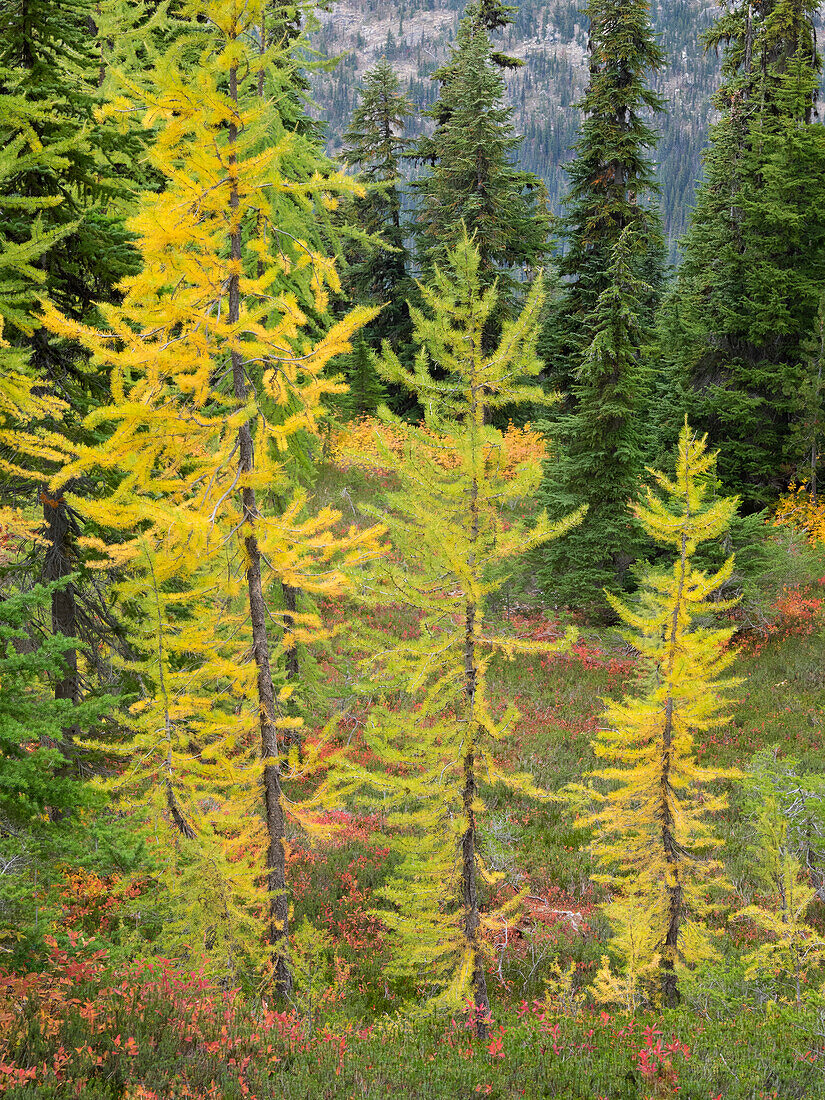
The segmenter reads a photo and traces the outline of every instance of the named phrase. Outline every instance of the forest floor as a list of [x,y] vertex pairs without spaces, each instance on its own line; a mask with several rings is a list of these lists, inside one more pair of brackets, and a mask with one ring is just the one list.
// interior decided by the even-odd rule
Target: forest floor
[[[306,918],[317,931],[303,938],[301,986],[292,1005],[275,1007],[253,989],[226,991],[164,960],[129,964],[109,954],[103,928],[111,915],[111,893],[87,884],[87,905],[73,907],[37,973],[10,975],[0,996],[0,1092],[16,1098],[119,1097],[135,1100],[270,1097],[286,1100],[403,1097],[409,1100],[566,1097],[584,1100],[679,1097],[683,1100],[782,1100],[825,1097],[825,998],[810,993],[801,1004],[746,982],[740,956],[759,936],[749,921],[720,921],[721,960],[690,981],[679,1008],[662,1012],[608,1012],[590,1003],[586,989],[605,951],[606,931],[591,878],[586,838],[565,802],[529,800],[496,787],[485,789],[484,856],[504,877],[497,890],[526,893],[522,916],[493,938],[489,974],[493,1004],[489,1038],[478,1040],[467,1012],[447,1018],[398,1012],[409,993],[383,974],[389,955],[384,926],[372,911],[375,891],[386,878],[392,862],[380,814],[351,805],[334,816],[338,828],[331,840],[315,848],[295,838],[289,856],[296,925]],[[732,719],[696,747],[701,764],[746,768],[756,751],[770,749],[782,760],[796,759],[798,773],[825,773],[825,581],[824,577],[789,586],[775,584],[761,630],[741,633],[732,674],[742,678]],[[595,767],[591,744],[606,699],[632,689],[640,671],[634,654],[615,630],[584,630],[568,654],[497,660],[489,675],[493,699],[514,701],[522,716],[502,750],[502,763],[531,774],[536,783],[554,793]],[[753,829],[733,781],[729,784],[729,808],[718,816],[729,893],[728,914],[747,906],[760,892],[749,868]],[[339,712],[338,738],[363,755],[363,702],[347,690],[353,674],[333,648],[318,663],[325,690],[318,707]],[[533,638],[555,637],[562,624],[526,596],[510,594],[496,609],[502,629]],[[320,495],[360,520],[359,500],[376,495],[368,480],[331,474]],[[373,625],[411,628],[397,608],[371,608]],[[825,905],[817,901],[808,920],[825,933]],[[821,985],[823,974],[812,969],[809,981]]]

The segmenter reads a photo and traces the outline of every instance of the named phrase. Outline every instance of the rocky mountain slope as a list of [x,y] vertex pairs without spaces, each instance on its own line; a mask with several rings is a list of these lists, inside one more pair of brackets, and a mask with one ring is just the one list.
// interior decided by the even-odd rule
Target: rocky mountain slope
[[[322,27],[312,35],[313,44],[325,57],[343,55],[336,69],[316,76],[315,91],[321,117],[328,121],[330,150],[335,152],[358,98],[361,75],[383,56],[393,64],[420,110],[410,126],[415,133],[428,123],[420,115],[438,91],[430,75],[446,56],[465,4],[461,0],[340,0],[319,15]],[[576,137],[580,115],[574,106],[586,84],[587,19],[582,13],[583,0],[520,0],[514,24],[496,39],[496,47],[524,59],[525,66],[506,75],[509,100],[514,109],[514,125],[525,137],[520,163],[545,179],[555,209],[567,187],[563,164]],[[718,59],[703,52],[700,37],[718,12],[715,0],[652,0],[652,19],[668,57],[667,69],[656,78],[656,88],[668,99],[669,111],[658,123],[661,136],[656,156],[666,231],[672,242],[683,232],[701,169],[700,156],[712,114],[711,97],[718,83]]]

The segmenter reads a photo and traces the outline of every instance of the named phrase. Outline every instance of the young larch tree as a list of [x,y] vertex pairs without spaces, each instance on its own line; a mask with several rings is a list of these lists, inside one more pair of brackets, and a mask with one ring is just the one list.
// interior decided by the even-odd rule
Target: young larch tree
[[[496,718],[485,674],[493,653],[542,648],[535,644],[491,635],[485,622],[488,596],[504,582],[492,573],[541,542],[560,535],[580,519],[580,512],[552,525],[543,514],[532,525],[513,519],[507,504],[530,497],[541,476],[539,461],[529,458],[509,470],[502,433],[488,423],[487,412],[505,405],[549,400],[532,381],[542,368],[535,349],[542,298],[540,281],[535,284],[519,317],[505,324],[499,340],[485,351],[484,330],[497,304],[497,287],[485,285],[481,252],[465,235],[429,284],[420,287],[424,307],[411,309],[418,352],[413,370],[406,369],[386,343],[378,368],[388,382],[409,388],[425,411],[425,428],[412,428],[384,410],[387,421],[407,436],[399,454],[381,446],[382,461],[396,473],[401,487],[389,493],[386,523],[401,561],[379,566],[375,581],[380,598],[401,603],[420,617],[419,632],[376,660],[370,690],[401,691],[411,700],[409,710],[397,712],[382,704],[371,711],[365,736],[370,746],[391,768],[364,776],[403,831],[394,840],[401,852],[401,864],[382,894],[390,907],[384,916],[396,936],[395,970],[422,980],[433,1002],[455,1008],[471,996],[478,1009],[489,1010],[483,932],[507,914],[499,908],[480,910],[479,883],[488,876],[479,849],[482,782],[498,782],[537,795],[529,776],[505,773],[496,762],[496,745],[519,718],[512,706]],[[476,1027],[486,1033],[481,1014]]]
[[[608,599],[630,631],[626,637],[642,656],[648,670],[643,693],[609,704],[593,748],[606,764],[592,775],[607,782],[608,790],[591,790],[597,806],[585,821],[597,827],[592,850],[599,868],[596,879],[609,885],[614,898],[605,909],[616,930],[614,945],[639,974],[658,969],[661,1002],[672,1008],[678,1001],[678,969],[712,952],[703,919],[709,910],[708,884],[720,878],[719,847],[707,819],[726,805],[724,797],[700,789],[733,773],[698,766],[693,751],[694,736],[728,721],[727,706],[737,680],[719,678],[735,657],[726,646],[735,628],[702,625],[706,617],[731,605],[710,600],[732,573],[732,556],[712,575],[695,567],[692,559],[699,545],[724,533],[737,507],[737,498],[713,496],[712,472],[716,458],[685,424],[679,440],[675,479],[654,474],[666,500],[648,488],[646,503],[634,509],[643,529],[657,544],[675,549],[676,557],[671,569],[648,569],[638,608],[630,608],[608,592]],[[601,980],[608,978],[604,959]]]

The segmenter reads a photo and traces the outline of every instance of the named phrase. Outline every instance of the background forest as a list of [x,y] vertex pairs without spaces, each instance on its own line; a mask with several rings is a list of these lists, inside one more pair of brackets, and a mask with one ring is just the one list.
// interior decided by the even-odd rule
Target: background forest
[[[817,111],[822,74],[816,0],[737,0],[650,10],[645,0],[593,0],[583,9],[477,0],[460,12],[393,9],[319,11],[256,0],[0,0],[0,1091],[14,1097],[381,1097],[403,1088],[409,1097],[772,1098],[825,1096],[825,671],[825,509],[820,490],[825,360],[825,132]],[[336,66],[322,57],[354,29],[363,52]]]

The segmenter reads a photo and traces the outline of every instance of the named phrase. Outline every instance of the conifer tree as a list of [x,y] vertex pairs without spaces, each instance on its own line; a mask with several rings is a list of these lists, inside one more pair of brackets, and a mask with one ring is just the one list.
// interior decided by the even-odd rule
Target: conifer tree
[[593,334],[589,323],[599,298],[609,284],[613,250],[625,229],[630,228],[642,247],[636,259],[638,277],[649,285],[644,302],[651,309],[662,276],[663,242],[652,156],[657,140],[649,118],[664,109],[662,98],[650,88],[649,78],[661,68],[665,59],[651,28],[648,0],[590,0],[585,10],[589,20],[589,83],[581,103],[582,125],[573,160],[565,167],[571,183],[562,228],[566,246],[558,270],[570,280],[567,292],[560,300],[552,322],[560,327],[560,362],[549,362],[551,381],[566,393]]
[[800,397],[802,412],[796,425],[792,445],[794,452],[798,455],[797,476],[800,482],[807,485],[813,506],[817,503],[818,489],[818,470],[820,458],[820,449],[825,423],[825,385],[822,380],[825,367],[825,292],[821,297],[813,334],[802,349],[805,354],[805,377]]
[[151,67],[158,55],[174,36],[184,30],[186,23],[180,18],[180,0],[96,0],[91,15],[98,61],[98,87],[113,96],[119,94],[118,71],[135,75]]
[[668,329],[667,353],[680,386],[687,391],[691,417],[703,426],[714,443],[726,442],[720,458],[720,476],[727,487],[741,494],[746,512],[757,511],[786,486],[802,456],[796,450],[803,395],[810,389],[806,344],[813,336],[825,270],[825,132],[811,121],[821,66],[815,43],[813,16],[818,5],[811,0],[773,0],[759,5],[745,4],[728,7],[707,40],[711,47],[724,46],[723,82],[717,101],[723,115],[712,131],[695,212],[686,240],[674,314]]
[[248,793],[259,768],[255,759],[256,715],[244,702],[254,694],[254,664],[238,664],[231,639],[244,629],[241,601],[242,578],[235,577],[230,553],[209,563],[170,549],[149,535],[139,536],[128,555],[128,566],[113,585],[118,607],[129,610],[131,658],[113,657],[125,681],[142,684],[143,690],[123,718],[123,735],[118,741],[84,742],[117,764],[101,782],[119,812],[130,814],[134,831],[144,839],[155,887],[138,899],[142,908],[151,902],[154,928],[152,949],[172,958],[184,955],[203,964],[210,977],[236,983],[246,968],[263,966],[265,938],[257,879],[266,871],[259,856],[266,849],[261,820]]
[[[713,953],[704,920],[710,908],[709,883],[720,878],[719,841],[714,837],[707,817],[725,806],[725,797],[701,790],[705,785],[735,773],[699,767],[693,753],[693,737],[726,721],[729,695],[737,681],[719,678],[735,657],[726,647],[734,628],[703,626],[703,618],[730,605],[710,600],[733,571],[733,557],[711,575],[692,564],[698,545],[723,534],[736,510],[736,498],[714,498],[711,472],[716,458],[685,424],[679,440],[675,479],[656,473],[654,479],[667,496],[664,500],[648,488],[646,504],[635,507],[639,523],[654,541],[677,552],[672,569],[648,569],[638,608],[630,608],[608,592],[611,605],[631,629],[626,638],[642,655],[649,669],[643,693],[609,705],[594,745],[595,754],[606,762],[593,776],[607,782],[607,789],[591,790],[596,807],[584,821],[596,827],[592,850],[599,869],[595,879],[609,885],[613,899],[604,909],[617,934],[611,944],[638,978],[657,978],[661,1003],[672,1008],[678,1001],[678,969]],[[598,982],[602,995],[614,995],[617,985],[604,958]]]
[[[790,986],[798,1006],[802,998],[802,986],[809,970],[825,961],[825,941],[816,929],[805,921],[806,913],[817,895],[795,849],[795,824],[785,789],[790,776],[776,776],[776,762],[763,753],[756,757],[756,768],[745,780],[745,805],[754,827],[754,843],[750,852],[758,884],[767,889],[767,903],[754,901],[734,915],[733,919],[747,919],[771,937],[744,955],[746,977],[767,981],[784,994]],[[805,780],[794,793],[793,802],[805,806]],[[783,767],[792,771],[796,762],[786,760]]]
[[398,77],[385,58],[364,76],[362,96],[344,136],[343,160],[349,166],[358,170],[358,179],[371,186],[366,195],[353,200],[346,213],[358,227],[388,247],[361,245],[349,258],[349,269],[343,282],[358,303],[383,306],[382,311],[369,327],[370,342],[377,349],[385,338],[397,352],[409,341],[410,324],[406,301],[412,289],[408,273],[409,259],[401,217],[401,159],[409,142],[403,133],[407,120],[413,112],[412,103],[402,91]]
[[60,875],[59,864],[77,851],[72,839],[77,825],[68,823],[69,814],[99,804],[100,799],[60,752],[64,726],[72,724],[91,732],[114,701],[107,697],[87,700],[75,707],[70,700],[52,698],[49,680],[62,676],[65,640],[59,636],[39,636],[36,624],[42,610],[51,603],[50,587],[39,585],[26,592],[4,593],[0,601],[0,829],[0,858],[4,867],[0,879],[0,911],[4,928],[12,931],[12,945],[3,944],[6,952],[27,948],[26,936],[34,934],[36,906],[44,904],[49,888]]
[[[496,746],[518,718],[511,706],[499,720],[493,716],[486,675],[493,652],[537,648],[535,644],[491,636],[485,624],[486,599],[503,581],[492,579],[491,570],[505,565],[539,543],[560,535],[580,518],[580,513],[552,525],[542,514],[533,527],[511,520],[506,504],[531,494],[541,476],[538,463],[527,459],[506,478],[502,433],[486,423],[485,412],[507,404],[547,399],[531,381],[542,367],[534,351],[543,292],[537,280],[519,317],[505,325],[500,340],[488,353],[483,346],[485,327],[496,306],[497,287],[485,287],[481,251],[465,236],[448,258],[449,268],[435,268],[432,283],[421,287],[423,309],[411,308],[419,351],[412,371],[386,346],[380,368],[387,381],[410,388],[425,411],[427,431],[407,426],[385,411],[388,422],[407,435],[400,455],[382,447],[382,462],[395,471],[401,487],[389,494],[386,521],[402,561],[381,566],[376,579],[379,592],[421,613],[419,634],[400,643],[387,660],[377,658],[372,685],[405,692],[416,707],[402,714],[381,705],[371,712],[365,736],[372,749],[392,768],[363,777],[391,810],[388,820],[406,827],[395,840],[403,860],[382,895],[391,908],[383,915],[396,937],[395,970],[416,976],[436,1003],[457,1007],[470,995],[480,1010],[489,1009],[483,932],[501,918],[501,909],[480,909],[481,881],[490,881],[478,848],[484,806],[480,783],[500,780],[513,789],[537,794],[528,776],[505,773],[496,762]],[[477,1022],[479,1034],[485,1034],[481,1015]]]
[[572,389],[576,410],[556,423],[554,441],[558,449],[546,466],[547,475],[538,496],[552,518],[584,504],[589,509],[581,525],[561,542],[539,550],[536,577],[548,598],[588,610],[595,619],[607,612],[601,596],[602,588],[615,593],[621,589],[629,567],[642,550],[641,534],[632,514],[643,464],[640,418],[646,387],[643,349],[649,337],[644,324],[644,295],[649,288],[636,275],[640,242],[628,225],[613,249],[607,283],[586,326],[592,337]]
[[520,272],[538,267],[549,250],[549,216],[545,207],[543,185],[536,175],[519,170],[513,162],[522,140],[510,125],[511,110],[503,106],[504,83],[501,73],[501,56],[493,50],[487,30],[510,21],[500,6],[470,5],[460,24],[456,43],[446,64],[432,75],[441,85],[439,98],[429,113],[437,121],[433,135],[421,137],[413,155],[431,167],[426,175],[412,184],[416,197],[418,266],[427,273],[461,240],[465,232],[475,236],[483,277],[488,285],[499,278],[500,307],[506,307]]
[[[244,630],[234,632],[234,666],[225,670],[241,687],[258,729],[266,846],[267,929],[276,988],[286,994],[291,984],[287,947],[289,908],[285,877],[284,738],[298,720],[282,713],[272,671],[276,641],[269,626],[277,614],[267,595],[273,582],[332,596],[348,584],[340,568],[376,553],[375,530],[334,537],[335,512],[304,515],[306,492],[290,490],[280,458],[295,433],[315,431],[323,396],[340,388],[322,373],[331,358],[348,350],[351,334],[375,312],[356,309],[317,341],[304,334],[309,318],[299,302],[310,288],[317,317],[325,314],[329,290],[340,289],[334,263],[311,246],[312,221],[305,213],[348,184],[346,179],[310,175],[294,183],[282,168],[295,145],[288,136],[268,146],[263,135],[279,128],[276,102],[258,95],[257,69],[279,59],[277,46],[261,55],[259,35],[263,0],[190,0],[183,13],[207,27],[197,31],[199,66],[191,73],[178,60],[196,39],[179,37],[142,87],[126,79],[134,100],[145,108],[144,123],[158,125],[150,161],[168,182],[163,193],[145,192],[130,224],[143,262],[142,272],[122,282],[123,306],[101,305],[105,329],[81,326],[47,306],[44,318],[52,331],[80,340],[100,364],[110,365],[111,404],[87,416],[87,429],[107,422],[113,429],[97,446],[74,446],[74,458],[52,482],[57,488],[85,470],[117,471],[119,485],[103,504],[70,499],[86,516],[106,517],[125,537],[117,558],[129,562],[144,538],[174,561],[193,555],[209,562],[228,545],[243,580]],[[290,635],[324,633],[317,615],[286,612]],[[263,513],[262,491],[286,491],[287,504],[278,515]],[[129,113],[134,105],[124,96],[112,109]]]
[[[62,163],[59,149],[43,149],[31,125],[32,116],[39,112],[22,97],[0,93],[0,116],[4,121],[6,140],[0,150],[0,212],[4,218],[0,230],[0,443],[9,449],[9,457],[0,456],[0,468],[5,477],[24,476],[25,472],[15,459],[15,429],[25,428],[33,445],[33,427],[49,419],[59,419],[65,406],[58,397],[42,391],[39,378],[32,368],[29,349],[13,342],[16,335],[31,336],[36,325],[31,315],[38,290],[46,279],[40,264],[41,257],[65,231],[55,227],[46,232],[40,218],[43,210],[60,202],[57,196],[8,195],[8,181],[16,175],[22,165],[39,164],[43,170],[59,170]],[[2,226],[23,215],[29,219],[29,234],[16,241],[8,238]],[[43,434],[37,432],[37,444],[46,449],[46,457],[59,458],[59,454],[49,449]],[[8,528],[15,518],[10,510],[2,507],[3,526]]]
[[345,360],[344,375],[347,381],[348,391],[340,400],[348,415],[357,417],[366,414],[373,414],[387,398],[387,393],[373,363],[368,345],[362,331],[354,341],[352,353]]
[[615,592],[626,586],[629,566],[640,548],[629,512],[641,468],[644,443],[641,416],[648,388],[642,352],[662,277],[663,243],[651,155],[657,138],[649,123],[650,114],[663,110],[662,98],[649,87],[648,80],[663,64],[663,55],[650,26],[648,0],[593,0],[586,9],[590,19],[590,81],[580,107],[584,118],[574,160],[566,167],[571,181],[563,230],[567,245],[558,269],[569,281],[550,311],[542,351],[550,357],[547,380],[564,391],[566,419],[552,425],[561,452],[559,472],[550,467],[543,492],[551,509],[574,501],[591,503],[587,519],[568,546],[551,547],[539,558],[544,587],[566,603],[583,604],[599,614],[598,593],[603,586]]
[[[134,268],[136,259],[123,226],[123,208],[140,156],[132,127],[117,134],[112,127],[96,123],[93,115],[100,102],[99,59],[94,41],[93,0],[70,0],[61,6],[42,0],[1,0],[0,19],[5,30],[0,46],[0,93],[16,106],[0,118],[0,141],[18,152],[1,181],[0,202],[8,213],[2,230],[8,245],[25,245],[32,235],[32,206],[25,201],[36,196],[39,211],[35,233],[45,244],[26,277],[76,320],[92,320],[95,300],[111,298],[118,279]],[[77,546],[77,518],[66,504],[63,493],[46,493],[45,483],[56,468],[55,455],[41,445],[43,432],[76,433],[81,416],[102,397],[100,380],[78,348],[68,341],[52,339],[31,317],[7,332],[6,339],[26,354],[39,391],[63,402],[59,426],[53,417],[7,423],[3,443],[7,459],[3,495],[36,497],[43,510],[43,537],[31,555],[36,573],[49,581],[73,575],[73,581],[53,588],[52,629],[77,641],[66,652],[65,676],[55,682],[56,696],[78,701],[81,694],[77,650],[83,636],[105,629],[106,614],[92,586],[83,584],[83,560]]]

